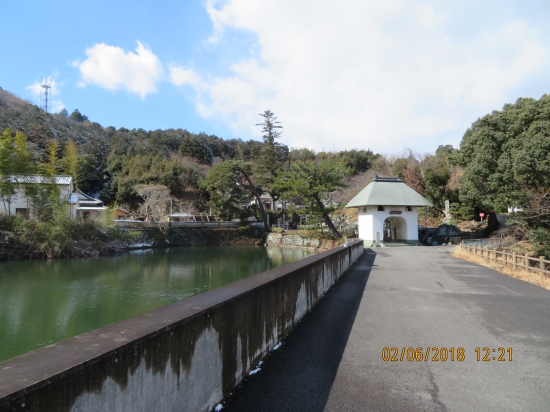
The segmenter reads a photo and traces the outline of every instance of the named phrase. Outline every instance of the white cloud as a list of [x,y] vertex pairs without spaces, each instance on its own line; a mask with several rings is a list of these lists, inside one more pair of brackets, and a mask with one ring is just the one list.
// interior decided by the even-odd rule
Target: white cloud
[[[539,41],[537,33],[522,21],[486,19],[492,24],[465,27],[476,3],[463,2],[463,11],[445,3],[397,0],[376,1],[349,0],[337,3],[319,0],[255,0],[230,0],[223,3],[211,0],[205,5],[214,25],[213,43],[217,42],[228,28],[248,31],[257,34],[259,54],[233,63],[231,76],[212,78],[195,70],[172,67],[170,80],[177,85],[192,85],[197,91],[197,109],[201,115],[223,119],[238,132],[248,135],[259,135],[258,114],[270,108],[285,126],[282,141],[290,146],[321,149],[370,148],[386,151],[399,150],[404,146],[433,151],[438,145],[451,141],[456,145],[467,127],[478,117],[518,97],[510,98],[530,77],[548,69],[548,49]],[[215,47],[223,47],[219,41]]]
[[52,97],[60,94],[59,86],[56,80],[52,78],[46,78],[41,81],[37,81],[26,88],[31,91],[33,95],[38,96],[45,90],[41,86],[46,84],[50,86],[49,93]]
[[51,101],[51,105],[50,107],[51,113],[59,113],[62,109],[66,108],[65,104],[59,99],[54,99]]
[[177,86],[198,84],[200,83],[200,79],[197,75],[193,69],[188,69],[172,65],[170,68],[170,81]]
[[116,90],[123,89],[138,94],[143,98],[148,94],[157,91],[157,84],[163,77],[164,72],[162,64],[155,54],[138,41],[135,53],[131,51],[126,52],[121,48],[100,43],[86,50],[87,59],[81,62],[77,60],[72,65],[80,70],[81,78],[79,86],[83,87],[90,83],[109,90]]
[[42,104],[41,99],[45,89],[41,86],[45,84],[51,87],[47,90],[49,90],[49,100],[48,104],[50,112],[55,113],[61,111],[65,106],[62,101],[58,98],[54,98],[54,96],[58,96],[60,93],[60,86],[57,81],[53,78],[45,78],[30,85],[26,87],[33,94],[37,101],[40,101],[40,105]]

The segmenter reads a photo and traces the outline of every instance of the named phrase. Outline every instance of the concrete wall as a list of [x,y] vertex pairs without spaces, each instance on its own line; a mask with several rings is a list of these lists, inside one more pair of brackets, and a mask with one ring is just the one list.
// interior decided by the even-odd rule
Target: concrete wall
[[336,248],[184,300],[148,313],[73,338],[4,362],[0,363],[0,411],[209,411],[234,388],[272,347],[284,337],[342,274],[363,253],[363,243],[358,241],[348,246]]
[[[376,232],[380,232],[380,242],[383,238],[383,228],[384,222],[387,218],[391,218],[392,227],[397,224],[397,228],[398,240],[418,241],[418,207],[413,206],[410,211],[406,211],[404,206],[384,206],[384,211],[378,211],[378,206],[363,206],[358,208],[359,212],[358,217],[359,237],[365,240],[366,245],[371,245],[376,239]],[[393,215],[389,213],[392,211],[400,211],[401,215]],[[399,218],[404,220],[403,224],[399,226]]]

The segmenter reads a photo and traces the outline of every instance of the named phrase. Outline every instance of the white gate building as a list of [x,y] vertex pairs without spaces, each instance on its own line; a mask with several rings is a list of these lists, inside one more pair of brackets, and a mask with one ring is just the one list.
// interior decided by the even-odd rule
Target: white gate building
[[400,178],[375,177],[375,179],[353,198],[345,207],[358,207],[358,236],[363,239],[366,247],[389,243],[395,243],[418,244],[418,207],[433,206],[428,200],[408,186]]

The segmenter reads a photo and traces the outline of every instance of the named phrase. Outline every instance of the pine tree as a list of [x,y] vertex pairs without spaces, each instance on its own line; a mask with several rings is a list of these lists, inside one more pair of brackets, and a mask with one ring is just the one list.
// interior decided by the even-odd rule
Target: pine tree
[[322,219],[325,223],[336,239],[343,237],[336,228],[329,216],[336,208],[333,202],[330,194],[339,188],[344,187],[342,180],[350,174],[350,169],[346,167],[340,162],[334,159],[329,159],[322,162],[317,162],[309,160],[298,161],[287,170],[281,173],[275,180],[273,184],[274,188],[289,198],[302,198],[305,202],[307,207],[306,211]]
[[261,147],[258,161],[256,166],[257,180],[263,186],[270,188],[272,182],[277,177],[278,173],[285,169],[288,162],[289,156],[288,147],[276,141],[282,134],[277,130],[283,128],[281,124],[269,109],[259,116],[262,116],[265,121],[255,126],[263,126],[262,133],[263,143]]
[[261,187],[254,184],[251,177],[253,173],[250,163],[245,162],[228,160],[214,166],[203,181],[202,186],[210,195],[210,199],[209,204],[221,215],[227,218],[237,214],[241,215],[243,203],[248,203],[252,198],[255,198],[261,214],[264,225],[264,233],[268,233],[267,215],[261,201]]

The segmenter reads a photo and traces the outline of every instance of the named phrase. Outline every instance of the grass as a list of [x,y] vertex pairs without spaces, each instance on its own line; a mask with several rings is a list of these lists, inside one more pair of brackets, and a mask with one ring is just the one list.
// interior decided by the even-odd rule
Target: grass
[[495,262],[472,254],[456,246],[451,252],[451,255],[456,258],[471,262],[494,270],[506,275],[532,284],[546,289],[550,291],[550,278],[546,277],[542,280],[539,273],[530,272],[520,268],[514,269],[511,265],[506,265],[502,262]]

